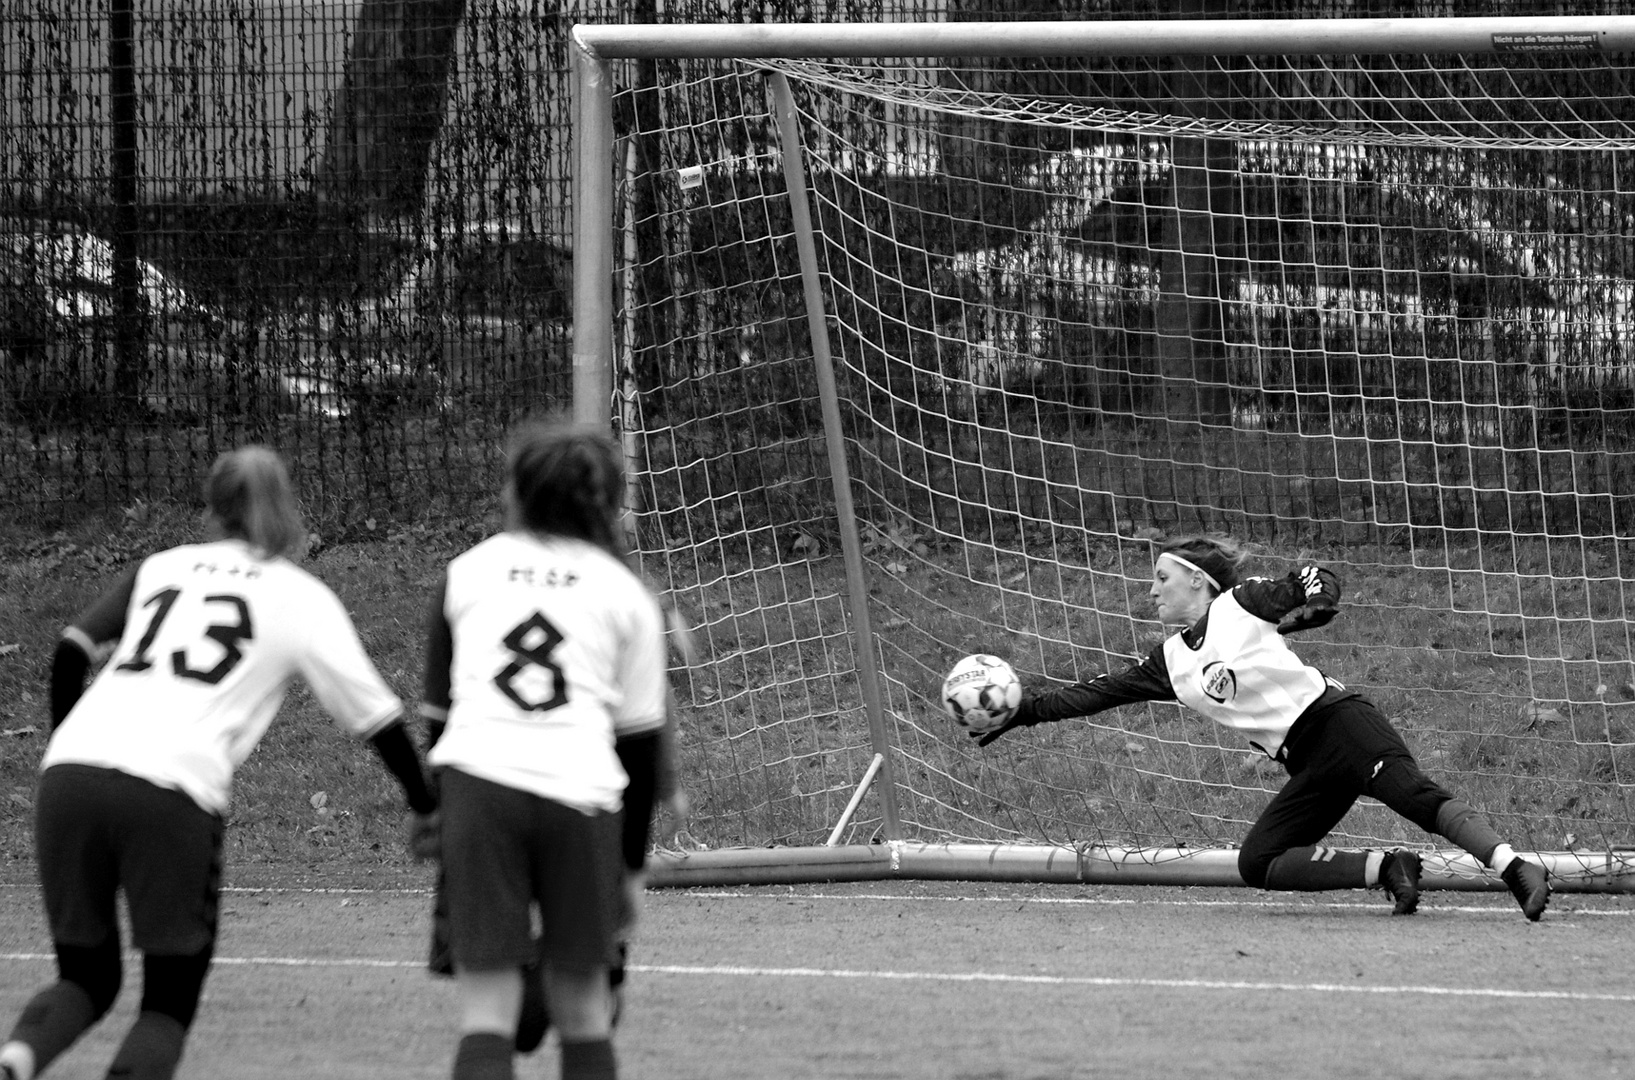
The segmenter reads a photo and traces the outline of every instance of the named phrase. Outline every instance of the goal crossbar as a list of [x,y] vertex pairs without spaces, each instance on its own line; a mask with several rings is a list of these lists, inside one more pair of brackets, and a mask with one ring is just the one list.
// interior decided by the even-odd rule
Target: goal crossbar
[[681,25],[576,25],[571,36],[588,59],[746,59],[848,57],[953,57],[1214,55],[1442,53],[1491,53],[1593,48],[1610,54],[1635,49],[1635,16],[1515,16],[1337,20],[1287,19],[1164,21],[1162,38],[1154,35],[1154,22],[1141,20],[935,23],[837,23]]

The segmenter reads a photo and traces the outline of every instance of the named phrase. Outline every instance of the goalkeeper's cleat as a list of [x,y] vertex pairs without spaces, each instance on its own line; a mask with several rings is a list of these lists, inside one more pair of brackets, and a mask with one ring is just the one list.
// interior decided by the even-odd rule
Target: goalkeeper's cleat
[[1379,872],[1381,885],[1395,901],[1393,915],[1412,915],[1418,907],[1421,860],[1418,854],[1404,849],[1385,853]]
[[1538,922],[1547,905],[1550,892],[1547,872],[1541,867],[1516,856],[1502,873],[1501,877],[1520,906],[1527,919]]

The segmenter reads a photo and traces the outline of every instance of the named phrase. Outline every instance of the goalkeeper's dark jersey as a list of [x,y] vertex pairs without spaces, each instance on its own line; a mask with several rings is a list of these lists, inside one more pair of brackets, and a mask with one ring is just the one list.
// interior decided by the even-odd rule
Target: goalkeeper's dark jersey
[[1189,628],[1168,638],[1139,662],[1121,672],[1104,674],[1086,682],[1029,695],[1023,706],[1025,723],[1092,715],[1117,706],[1142,701],[1178,701],[1211,720],[1242,734],[1253,747],[1280,761],[1289,732],[1304,713],[1355,694],[1299,659],[1276,629],[1279,619],[1306,603],[1306,590],[1297,572],[1282,579],[1252,578],[1215,598],[1205,615]]

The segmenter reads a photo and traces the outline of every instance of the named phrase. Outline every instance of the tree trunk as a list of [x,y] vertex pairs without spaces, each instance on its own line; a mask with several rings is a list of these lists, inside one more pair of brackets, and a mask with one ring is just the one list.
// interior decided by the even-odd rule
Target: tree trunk
[[330,123],[325,159],[319,168],[316,189],[322,199],[351,207],[372,219],[400,217],[417,211],[423,199],[432,149],[443,124],[455,40],[465,7],[464,0],[363,0],[351,52]]

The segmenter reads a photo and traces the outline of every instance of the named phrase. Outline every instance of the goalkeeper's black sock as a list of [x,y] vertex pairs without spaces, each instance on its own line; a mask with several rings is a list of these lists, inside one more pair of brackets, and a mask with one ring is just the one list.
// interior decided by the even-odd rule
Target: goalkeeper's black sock
[[1267,868],[1266,887],[1271,890],[1290,891],[1324,891],[1367,887],[1368,852],[1340,851],[1327,847],[1305,846],[1290,849],[1277,856]]
[[474,1032],[463,1035],[459,1043],[451,1080],[514,1080],[512,1039],[500,1034],[489,1032]]
[[183,1052],[187,1029],[174,1017],[148,1009],[140,1013],[120,1046],[106,1075],[107,1080],[169,1080],[174,1075]]
[[561,1045],[561,1080],[616,1080],[617,1074],[614,1051],[610,1038],[585,1041],[563,1041]]
[[1466,802],[1457,798],[1449,798],[1436,810],[1435,831],[1474,856],[1485,865],[1502,872],[1506,867],[1513,852],[1507,850],[1502,861],[1494,858],[1503,842],[1487,819]]
[[32,1075],[39,1076],[52,1061],[66,1050],[100,1017],[89,993],[77,983],[61,980],[36,993],[23,1010],[7,1042],[19,1042],[27,1045],[33,1053]]

